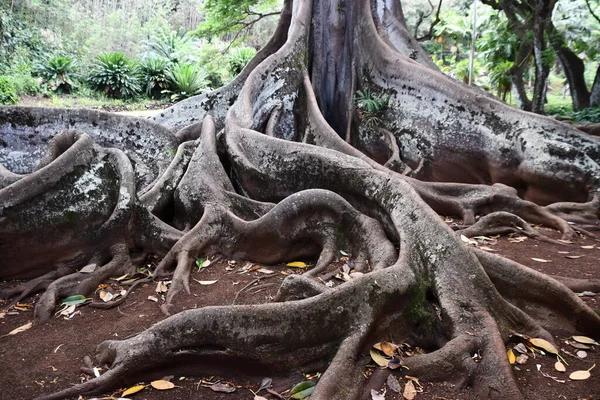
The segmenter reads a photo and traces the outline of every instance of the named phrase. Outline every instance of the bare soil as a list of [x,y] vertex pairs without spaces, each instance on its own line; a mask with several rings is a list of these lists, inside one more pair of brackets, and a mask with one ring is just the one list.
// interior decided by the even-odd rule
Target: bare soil
[[[91,378],[79,369],[85,366],[83,360],[86,355],[93,358],[96,345],[104,340],[129,337],[165,318],[159,307],[164,301],[164,295],[156,292],[157,282],[152,282],[137,287],[120,307],[107,310],[96,309],[86,305],[78,307],[73,318],[56,317],[44,324],[33,321],[33,327],[20,333],[0,338],[0,399],[12,400],[29,399],[58,390]],[[286,275],[300,273],[305,270],[279,265],[262,267],[274,272],[244,271],[250,266],[244,261],[231,262],[220,258],[202,271],[193,272],[191,283],[191,294],[182,294],[176,299],[175,311],[215,305],[262,303],[271,301]],[[566,374],[554,370],[555,356],[537,354],[522,365],[512,366],[526,399],[600,400],[600,352],[596,346],[586,350],[588,356],[582,360],[574,355],[578,350],[565,342],[574,332],[551,331],[568,364]],[[505,236],[490,240],[479,240],[481,246],[485,246],[500,254],[544,273],[579,278],[600,278],[600,241],[582,237],[572,244],[558,245],[528,239],[518,242]],[[264,376],[251,376],[234,371],[234,365],[231,372],[220,376],[173,376],[172,381],[177,386],[172,390],[159,391],[149,386],[137,393],[126,397],[139,400],[180,399],[252,399]],[[456,400],[469,399],[469,390],[459,390],[450,383],[420,381],[423,390],[415,398],[421,400]],[[0,337],[33,320],[32,307],[40,296],[34,296],[25,301],[20,310],[0,310]],[[295,374],[278,377],[273,376],[273,390],[283,394],[295,384],[307,379],[318,379],[319,371],[303,371]],[[589,369],[594,363],[599,365],[591,371],[591,378],[585,381],[572,381],[567,377],[572,371]],[[233,393],[216,393],[207,387],[216,381],[237,388]],[[581,297],[594,309],[600,310],[600,294]],[[136,382],[126,382],[121,390],[105,395],[117,397]],[[387,387],[386,399],[403,399],[402,395],[394,392]],[[406,384],[405,374],[411,375],[409,370],[396,374],[402,387]],[[119,291],[124,285],[112,280],[109,284],[114,291]],[[365,377],[374,372],[374,368],[365,366]],[[277,398],[263,391],[259,394],[271,400]],[[0,288],[14,285],[14,282],[2,282]],[[198,283],[213,280],[217,282],[208,285]],[[544,231],[557,238],[558,232]],[[342,283],[335,278],[331,278],[335,285]],[[329,269],[334,270],[343,264],[339,263]],[[166,369],[163,374],[168,377],[171,373]],[[532,258],[551,261],[547,262],[536,261]],[[150,296],[156,297],[159,301],[150,300]],[[600,331],[594,339],[600,340]],[[549,378],[541,373],[557,378]]]

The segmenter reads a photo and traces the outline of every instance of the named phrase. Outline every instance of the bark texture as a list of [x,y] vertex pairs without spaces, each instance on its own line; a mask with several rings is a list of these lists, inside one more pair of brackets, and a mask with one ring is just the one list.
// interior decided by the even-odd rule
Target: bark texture
[[[402,360],[418,378],[449,380],[472,388],[473,398],[522,398],[504,351],[511,330],[552,341],[548,328],[595,333],[600,329],[600,317],[572,292],[598,284],[581,280],[559,281],[502,258],[467,248],[437,215],[459,215],[468,236],[517,227],[536,236],[529,223],[543,224],[561,231],[564,238],[599,228],[600,142],[555,120],[516,110],[444,77],[430,63],[403,27],[401,8],[393,1],[288,0],[272,41],[232,84],[216,92],[174,105],[152,124],[153,135],[178,145],[175,156],[144,191],[136,174],[137,165],[126,146],[93,137],[93,117],[55,136],[35,170],[13,172],[10,160],[0,171],[0,253],[2,278],[29,278],[28,282],[4,295],[18,300],[38,290],[45,291],[35,309],[40,320],[50,318],[58,300],[72,294],[90,294],[102,280],[129,272],[146,253],[162,257],[154,276],[174,275],[164,310],[189,288],[189,275],[195,258],[215,254],[267,264],[309,258],[315,264],[305,275],[286,278],[274,304],[212,307],[178,313],[129,339],[100,343],[97,358],[112,367],[98,378],[43,397],[49,399],[104,392],[128,382],[160,375],[160,369],[206,371],[226,363],[283,373],[282,368],[324,371],[312,399],[350,399],[363,397],[363,373],[371,344],[389,336],[412,341],[429,352]],[[364,275],[331,289],[316,279],[342,251],[350,254],[356,270]],[[1,129],[18,137],[38,110],[2,109]],[[91,275],[77,272],[90,262],[100,266]],[[114,117],[122,124],[141,121]],[[368,110],[366,99],[378,104]]]

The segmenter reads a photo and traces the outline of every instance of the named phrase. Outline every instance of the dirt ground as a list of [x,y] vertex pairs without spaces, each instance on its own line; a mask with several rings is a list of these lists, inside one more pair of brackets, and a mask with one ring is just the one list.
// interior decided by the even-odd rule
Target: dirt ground
[[[31,306],[40,295],[25,300],[19,310],[0,310],[0,337],[32,320],[33,327],[20,333],[0,338],[0,400],[32,399],[40,395],[53,392],[91,378],[81,371],[85,355],[93,358],[95,346],[104,340],[130,337],[165,317],[159,308],[165,295],[156,292],[157,282],[139,285],[119,308],[106,310],[96,309],[86,305],[79,306],[70,319],[60,315],[43,324],[33,321]],[[253,270],[254,265],[241,261],[233,262],[221,259],[192,275],[191,294],[181,294],[176,300],[176,311],[214,305],[265,303],[272,299],[286,274],[302,273],[303,269],[289,268],[284,265],[261,266],[273,272]],[[586,350],[588,356],[582,359],[574,355],[579,350],[564,342],[575,332],[551,331],[568,364],[566,374],[554,370],[555,357],[538,354],[522,365],[513,365],[515,375],[526,398],[533,400],[600,400],[600,352],[596,346]],[[504,236],[490,240],[480,240],[478,244],[544,273],[580,278],[600,278],[600,241],[582,237],[572,244],[556,245],[529,239],[521,240]],[[218,399],[238,400],[252,399],[264,376],[251,376],[233,371],[219,376],[174,376],[171,380],[176,386],[171,390],[159,391],[149,386],[127,398],[139,400]],[[469,390],[459,390],[449,383],[420,381],[423,390],[415,396],[417,400],[457,400],[469,399]],[[296,383],[309,379],[317,380],[319,371],[303,371],[295,374],[279,377],[273,376],[273,390],[284,395]],[[595,364],[599,365],[591,371],[591,378],[584,381],[571,381],[567,375],[576,370],[587,370]],[[207,387],[216,382],[220,382],[236,388],[233,393],[216,393]],[[594,309],[600,309],[600,294],[589,294],[581,297]],[[387,387],[386,400],[403,399],[402,395]],[[123,389],[104,395],[117,397],[136,382],[123,384]],[[114,292],[119,292],[125,285],[114,280],[108,283]],[[407,383],[404,374],[397,374],[401,388]],[[259,394],[268,399],[278,398],[262,390]],[[0,289],[14,284],[14,282],[1,282]],[[365,375],[372,373],[375,368],[365,367]],[[332,277],[335,286],[342,282]],[[5,308],[8,302],[0,303],[0,309]],[[542,263],[532,258],[552,261]],[[593,338],[600,342],[600,332]],[[164,370],[164,376],[171,375],[170,371]],[[101,301],[96,293],[94,301]],[[341,263],[330,268],[339,268]]]

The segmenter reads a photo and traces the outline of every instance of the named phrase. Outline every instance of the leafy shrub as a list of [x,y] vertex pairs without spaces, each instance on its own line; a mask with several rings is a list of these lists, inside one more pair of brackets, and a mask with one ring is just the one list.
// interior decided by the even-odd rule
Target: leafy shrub
[[17,103],[18,99],[15,89],[12,83],[7,76],[0,76],[0,104],[13,104]]
[[587,122],[600,123],[600,107],[591,107],[572,113],[573,117],[576,122]]
[[194,62],[197,61],[192,55],[196,52],[195,41],[188,33],[182,33],[174,31],[168,31],[164,29],[157,31],[151,39],[145,43],[146,49],[146,55],[150,58],[158,58],[163,59],[173,64]]
[[256,49],[249,47],[239,47],[231,51],[229,55],[228,60],[228,64],[232,75],[238,75],[244,68],[252,59],[256,54]]
[[201,69],[192,65],[180,65],[178,64],[171,67],[167,72],[167,76],[169,80],[171,88],[164,93],[171,93],[171,100],[176,101],[190,97],[198,94],[208,87],[208,82],[206,73]]
[[364,121],[367,127],[371,127],[379,125],[381,122],[380,115],[387,109],[391,96],[383,97],[375,95],[368,88],[363,91],[359,90],[356,93],[356,104],[359,114]]
[[35,71],[36,74],[42,78],[43,82],[49,86],[52,91],[59,93],[71,93],[74,86],[73,79],[76,72],[77,66],[74,60],[70,57],[58,56],[54,56],[37,65]]
[[169,88],[169,80],[167,76],[168,67],[169,63],[165,59],[152,58],[148,58],[140,64],[140,68],[141,80],[146,93],[150,97],[155,99],[162,97],[164,91]]
[[123,54],[118,52],[111,53],[102,53],[98,55],[94,63],[88,76],[88,80],[91,86],[97,90],[104,91],[109,97],[116,98],[128,98],[133,97],[140,92],[140,80],[138,74],[139,70],[137,65]]

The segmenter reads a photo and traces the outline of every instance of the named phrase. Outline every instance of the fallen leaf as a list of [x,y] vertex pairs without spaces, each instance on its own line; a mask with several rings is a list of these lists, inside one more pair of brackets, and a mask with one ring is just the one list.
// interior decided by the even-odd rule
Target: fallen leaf
[[248,274],[250,272],[258,271],[257,270],[261,269],[261,266],[259,265],[255,265],[253,266],[247,270]]
[[7,334],[3,335],[2,337],[13,335],[20,333],[29,329],[32,327],[32,322],[30,322],[26,324],[14,329]]
[[587,350],[591,349],[591,346],[586,344],[583,344],[572,341],[566,343],[570,344],[573,347],[583,350]]
[[114,295],[112,293],[104,291],[100,291],[99,296],[102,301],[103,299],[103,302],[108,302],[113,299]]
[[397,393],[401,393],[402,392],[402,388],[400,384],[396,378],[392,375],[390,374],[388,377],[386,382],[388,387],[393,391]]
[[568,255],[564,257],[567,257],[565,258],[572,259],[578,259],[584,257],[581,255]]
[[514,346],[514,350],[515,350],[522,354],[526,354],[527,353],[527,349],[525,345],[522,343],[518,343],[518,344]]
[[595,245],[584,245],[580,247],[583,249],[594,249],[595,247]]
[[395,352],[399,347],[399,346],[393,343],[383,341],[385,342],[379,342],[380,348],[380,350],[387,355],[391,357],[393,356]]
[[303,399],[311,395],[315,387],[315,383],[311,381],[304,381],[294,386],[291,390],[289,394],[291,398],[298,399]]
[[148,298],[147,299],[154,302],[158,302],[158,298],[154,296],[148,296]]
[[553,354],[558,354],[558,351],[554,345],[547,341],[543,339],[539,338],[531,338],[530,337],[529,342],[535,346],[543,349]]
[[583,351],[584,350],[580,350],[576,352],[577,357],[581,358],[582,359],[587,357],[587,352]]
[[554,366],[557,371],[562,372],[566,372],[566,368],[564,364],[562,362],[558,361],[557,361]]
[[571,252],[567,251],[559,251],[556,253],[561,254],[568,254]]
[[217,280],[209,280],[203,281],[194,279],[194,281],[198,282],[201,285],[211,285],[217,282]]
[[264,389],[266,389],[270,387],[272,383],[272,379],[268,377],[265,378],[264,377],[259,388],[257,391],[258,392],[259,392]]
[[388,368],[394,370],[399,368],[402,366],[401,361],[399,358],[395,357],[392,360],[391,359],[387,365]]
[[579,370],[574,372],[569,375],[569,379],[574,380],[587,380],[591,375],[590,371],[584,370]]
[[97,378],[100,377],[100,372],[98,368],[97,367],[93,367],[92,369],[95,377]]
[[78,305],[86,302],[87,300],[86,296],[80,295],[74,295],[66,298],[62,301],[62,304],[71,305]]
[[385,400],[385,394],[382,394],[377,391],[373,389],[371,389],[371,399],[374,400]]
[[584,336],[572,336],[572,339],[579,343],[591,345],[600,345],[594,339]]
[[479,249],[490,252],[495,252],[497,251],[489,247],[485,246],[480,246]]
[[338,251],[344,256],[348,257],[349,255],[350,254],[342,250]]
[[236,389],[236,388],[222,384],[212,384],[214,385],[210,385],[210,389],[215,392],[230,393],[234,392]]
[[568,240],[558,239],[559,242],[569,244],[573,244],[574,242],[570,240]]
[[122,397],[137,393],[145,388],[145,385],[136,385],[132,387],[131,387],[123,392],[121,395]]
[[265,274],[271,274],[275,272],[266,268],[259,268],[257,271],[257,272]]
[[417,392],[414,385],[412,380],[409,380],[404,387],[403,396],[406,400],[413,400],[416,396]]
[[383,357],[380,353],[375,350],[371,349],[370,352],[371,357],[376,364],[382,367],[387,367],[388,363],[389,363],[390,359]]
[[512,349],[510,349],[507,351],[507,355],[509,363],[512,365],[516,362],[516,357]]
[[255,395],[253,399],[254,400],[268,400],[265,397],[261,396]]
[[155,290],[155,292],[159,294],[164,293],[166,293],[168,290],[168,285],[166,282],[162,281],[158,281]]
[[538,262],[543,263],[548,263],[553,261],[550,260],[543,259],[541,258],[536,258],[532,257],[531,259]]
[[173,383],[166,380],[157,380],[151,382],[151,386],[156,389],[159,390],[167,390],[172,389],[176,386]]
[[94,272],[94,271],[97,267],[97,265],[95,264],[90,264],[85,266],[78,272],[82,273],[86,273],[86,274]]
[[589,291],[583,291],[585,292],[577,293],[576,294],[580,297],[593,297],[597,294],[596,293]]
[[525,236],[520,236],[518,237],[509,237],[508,240],[509,242],[514,243],[520,243],[526,240],[528,238]]
[[516,363],[520,365],[521,365],[525,364],[528,360],[529,358],[528,356],[524,354],[520,354],[520,355],[516,357]]
[[286,266],[296,268],[306,268],[307,266],[307,264],[303,262],[299,261],[295,261],[297,262],[291,262],[286,264]]

